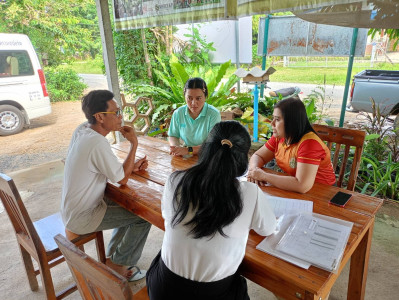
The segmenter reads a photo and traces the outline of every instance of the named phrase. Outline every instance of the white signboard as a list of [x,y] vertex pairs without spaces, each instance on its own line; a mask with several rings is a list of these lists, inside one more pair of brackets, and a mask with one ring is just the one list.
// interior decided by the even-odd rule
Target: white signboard
[[[201,23],[199,30],[201,36],[205,39],[207,43],[214,42],[213,46],[217,50],[214,52],[210,52],[211,63],[223,63],[229,60],[233,63],[236,63],[236,21],[212,21],[214,22]],[[239,39],[238,43],[239,47],[239,51],[240,63],[246,63],[244,64],[252,63],[252,17],[245,17],[239,19],[238,33]],[[177,25],[178,31],[174,35],[183,40],[188,41],[190,38],[183,35],[192,33],[192,24],[186,24],[184,25]],[[194,27],[197,24],[193,24]]]

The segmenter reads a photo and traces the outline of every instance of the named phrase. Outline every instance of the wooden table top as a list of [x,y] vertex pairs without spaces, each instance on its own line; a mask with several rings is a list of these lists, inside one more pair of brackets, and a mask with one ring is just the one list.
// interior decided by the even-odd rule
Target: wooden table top
[[[344,189],[336,187],[315,183],[312,189],[305,194],[286,191],[270,186],[262,187],[263,191],[271,195],[288,198],[293,198],[314,201],[313,212],[350,221],[354,223],[340,267],[337,274],[332,273],[313,266],[306,270],[258,250],[255,247],[265,238],[251,231],[248,240],[246,252],[240,271],[244,276],[287,299],[314,299],[325,298],[339,274],[349,259],[357,249],[360,243],[364,249],[362,241],[368,234],[372,234],[375,214],[384,201],[380,199],[353,192],[353,196],[344,209],[327,203],[337,191]],[[146,155],[150,165],[147,170],[132,174],[126,186],[108,183],[106,195],[122,206],[140,216],[163,230],[164,226],[161,211],[161,200],[164,184],[168,177],[173,171],[188,168],[196,162],[196,157],[186,158],[169,156],[169,145],[163,141],[155,138],[145,137],[140,137],[137,153],[138,158]],[[128,142],[124,142],[112,146],[114,152],[122,162],[126,157],[130,146]],[[364,289],[364,281],[358,289]]]

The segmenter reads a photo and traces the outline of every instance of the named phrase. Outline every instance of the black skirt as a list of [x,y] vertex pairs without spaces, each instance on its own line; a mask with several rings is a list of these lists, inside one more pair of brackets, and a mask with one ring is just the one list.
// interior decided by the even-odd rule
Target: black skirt
[[168,300],[172,299],[177,300],[246,300],[250,299],[248,295],[247,284],[245,278],[236,273],[219,281],[209,282],[200,282],[187,279],[176,274],[167,268],[161,257],[161,253],[160,251],[153,261],[147,273],[146,282],[149,296],[151,300]]

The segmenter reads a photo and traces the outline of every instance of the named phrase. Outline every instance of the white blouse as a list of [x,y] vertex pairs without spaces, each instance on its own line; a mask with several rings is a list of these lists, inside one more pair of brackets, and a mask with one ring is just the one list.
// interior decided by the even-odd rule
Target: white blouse
[[196,239],[189,235],[190,227],[182,225],[193,218],[193,214],[190,210],[182,222],[173,227],[171,225],[172,220],[175,213],[173,206],[173,197],[176,185],[181,176],[180,174],[172,183],[170,176],[165,185],[162,200],[162,214],[165,221],[165,233],[162,246],[162,260],[169,269],[176,274],[185,278],[201,282],[210,282],[220,280],[229,276],[235,273],[243,259],[245,252],[249,231],[253,229],[259,234],[265,236],[272,234],[276,226],[276,218],[268,202],[267,196],[262,192],[258,186],[253,183],[247,182],[240,182],[243,205],[242,213],[235,219],[233,223],[223,229],[227,237],[224,237],[218,233],[211,239],[207,237]]

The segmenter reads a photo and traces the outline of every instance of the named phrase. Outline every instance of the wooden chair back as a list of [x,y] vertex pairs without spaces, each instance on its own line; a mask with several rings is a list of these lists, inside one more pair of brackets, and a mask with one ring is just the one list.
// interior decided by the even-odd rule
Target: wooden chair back
[[[346,173],[346,169],[350,167],[350,171],[346,187],[346,189],[353,191],[356,183],[359,168],[361,159],[366,132],[362,130],[344,128],[314,124],[312,126],[317,133],[321,140],[325,141],[331,153],[333,166],[334,170],[337,174],[337,186],[342,187]],[[353,158],[352,165],[349,166],[349,158],[352,154],[350,153],[353,152]],[[343,153],[343,156],[340,154]]]
[[9,216],[11,222],[13,226],[17,239],[23,239],[25,243],[29,244],[33,248],[45,253],[45,249],[27,211],[13,180],[5,174],[0,173],[0,197],[4,207]]
[[[46,298],[50,300],[57,299],[62,299],[78,289],[74,283],[56,294],[55,292],[50,269],[64,261],[64,259],[53,238],[57,234],[65,234],[65,228],[61,219],[61,215],[57,213],[38,220],[33,223],[27,211],[16,186],[14,182],[9,176],[0,173],[0,198],[13,226],[23,262],[31,290],[34,291],[38,289],[38,282],[36,276],[40,274],[42,280],[42,284],[46,294]],[[98,256],[101,261],[105,262],[106,258],[102,231],[81,235],[75,235],[71,236],[72,243],[83,249],[83,244],[95,239]],[[33,265],[32,258],[36,260],[37,264],[37,268]]]
[[67,263],[76,282],[80,293],[83,299],[87,300],[98,299],[133,299],[133,295],[127,280],[122,276],[105,265],[96,261],[76,247],[76,246],[67,239],[61,235],[58,235],[54,238]]

